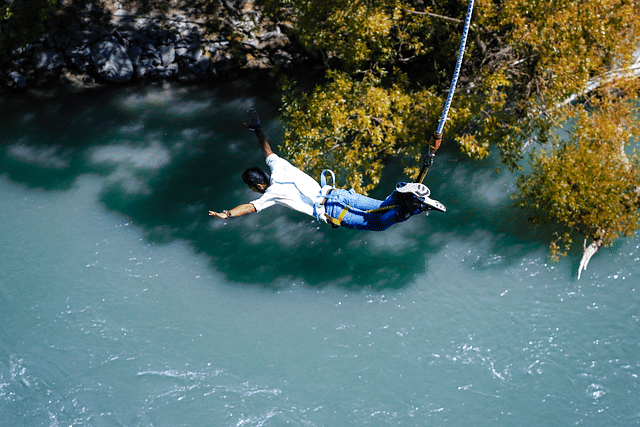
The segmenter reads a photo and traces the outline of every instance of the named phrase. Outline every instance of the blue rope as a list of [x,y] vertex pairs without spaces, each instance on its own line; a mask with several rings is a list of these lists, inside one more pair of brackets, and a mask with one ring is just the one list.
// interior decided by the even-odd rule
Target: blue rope
[[460,47],[453,79],[451,85],[445,106],[437,128],[436,135],[441,137],[443,130],[450,108],[457,82],[464,53],[473,10],[474,0],[470,0],[466,16],[464,28]]

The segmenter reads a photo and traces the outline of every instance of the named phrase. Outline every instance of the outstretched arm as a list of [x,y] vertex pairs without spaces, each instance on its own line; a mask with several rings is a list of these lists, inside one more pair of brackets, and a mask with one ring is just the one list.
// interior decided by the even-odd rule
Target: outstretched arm
[[265,158],[266,159],[269,155],[273,154],[273,153],[264,133],[261,128],[257,128],[256,130],[255,128],[255,133],[257,140]]
[[217,218],[224,219],[228,219],[232,217],[236,217],[245,215],[250,214],[256,212],[254,205],[250,203],[245,203],[247,204],[242,204],[228,211],[224,211],[220,213],[213,211],[209,211],[209,216],[213,216]]
[[256,138],[263,154],[265,158],[266,158],[273,153],[264,133],[260,126],[260,121],[257,112],[252,108],[247,111],[248,119],[248,123],[244,123],[249,129],[255,132]]

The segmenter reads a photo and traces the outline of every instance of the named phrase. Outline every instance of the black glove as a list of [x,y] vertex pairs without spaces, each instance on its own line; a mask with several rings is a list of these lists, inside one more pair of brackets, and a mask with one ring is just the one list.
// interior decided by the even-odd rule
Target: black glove
[[257,112],[253,108],[249,108],[251,109],[247,110],[248,122],[244,123],[250,130],[255,131],[255,130],[260,128],[260,120]]

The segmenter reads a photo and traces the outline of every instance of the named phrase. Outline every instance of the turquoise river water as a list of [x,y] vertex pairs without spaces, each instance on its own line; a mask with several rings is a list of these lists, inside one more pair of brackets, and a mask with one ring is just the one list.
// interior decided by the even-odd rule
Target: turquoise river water
[[[279,94],[262,88],[265,82],[237,82],[214,87],[159,86],[103,89],[80,93],[55,91],[0,97],[0,426],[448,426],[640,426],[640,236],[625,239],[597,254],[578,281],[579,248],[556,265],[547,260],[551,229],[530,225],[525,214],[512,206],[513,178],[490,163],[465,162],[444,147],[426,181],[435,197],[449,207],[446,214],[421,215],[381,233],[334,230],[296,212],[280,208],[229,221],[210,219],[206,210],[230,208],[255,197],[239,179],[245,167],[264,164],[252,134],[242,126],[247,107],[256,107],[274,148],[283,139],[278,120]],[[382,197],[394,188],[399,168],[393,165],[374,195]]]

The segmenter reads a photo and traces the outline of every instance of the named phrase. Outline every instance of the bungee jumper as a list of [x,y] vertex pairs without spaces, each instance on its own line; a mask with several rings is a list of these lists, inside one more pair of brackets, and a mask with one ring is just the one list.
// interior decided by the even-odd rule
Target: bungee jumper
[[[209,215],[222,219],[233,218],[261,211],[276,204],[282,205],[314,217],[320,222],[328,223],[336,228],[341,227],[352,229],[375,231],[382,231],[417,214],[433,210],[445,212],[447,208],[441,203],[428,197],[431,191],[422,183],[398,183],[395,190],[384,200],[378,200],[356,193],[353,189],[349,191],[335,188],[335,176],[331,170],[322,171],[321,185],[314,179],[273,152],[261,127],[257,112],[250,108],[247,113],[249,120],[245,125],[254,132],[260,148],[271,171],[271,176],[257,166],[246,169],[242,175],[242,179],[251,190],[263,195],[258,199],[221,212],[209,211]],[[331,175],[332,185],[327,184],[326,173]]]
[[[264,133],[261,128],[257,112],[252,109],[248,110],[249,122],[244,124],[254,132],[267,164],[271,170],[271,177],[263,170],[257,167],[246,169],[242,176],[243,181],[255,192],[263,195],[254,201],[221,212],[209,211],[209,215],[223,219],[227,219],[260,211],[276,204],[282,205],[312,216],[335,227],[374,231],[382,231],[419,213],[433,210],[445,212],[446,208],[442,203],[429,198],[430,190],[422,183],[442,142],[443,132],[455,90],[463,58],[473,10],[474,0],[469,0],[457,61],[448,96],[436,131],[432,134],[421,170],[413,183],[398,183],[395,190],[384,200],[373,199],[356,193],[353,189],[349,191],[335,188],[335,176],[331,170],[324,170],[321,175],[321,185],[308,175],[273,153]],[[332,176],[332,186],[326,183],[326,172]]]

